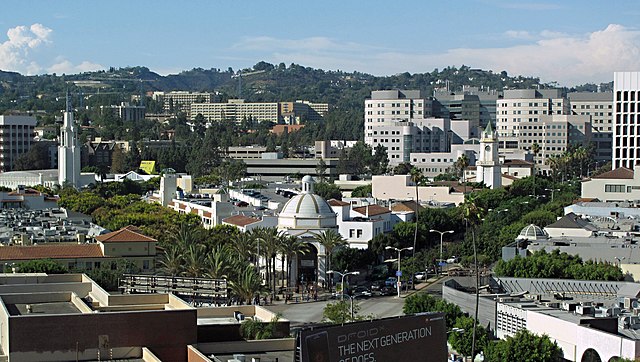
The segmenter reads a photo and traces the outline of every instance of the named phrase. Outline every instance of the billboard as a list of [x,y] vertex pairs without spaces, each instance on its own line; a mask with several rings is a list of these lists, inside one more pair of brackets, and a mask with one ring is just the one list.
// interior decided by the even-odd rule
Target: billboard
[[145,172],[149,175],[151,175],[155,174],[155,163],[157,162],[153,161],[143,160],[140,164],[139,169],[143,170]]
[[298,335],[298,360],[304,362],[374,362],[397,361],[434,361],[438,362],[447,360],[446,328],[443,313],[425,313],[414,315],[338,325],[317,327],[301,330]]

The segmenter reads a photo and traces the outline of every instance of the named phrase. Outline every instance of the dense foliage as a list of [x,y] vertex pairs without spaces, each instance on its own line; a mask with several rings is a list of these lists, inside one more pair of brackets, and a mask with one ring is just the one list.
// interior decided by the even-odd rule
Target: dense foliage
[[493,271],[499,276],[503,276],[529,278],[552,278],[586,280],[596,280],[619,281],[624,279],[624,275],[619,267],[613,264],[605,262],[584,261],[578,256],[573,256],[555,249],[550,254],[543,250],[539,251],[525,258],[517,257],[507,262],[500,260]]
[[533,334],[526,329],[522,329],[512,337],[489,344],[485,351],[485,361],[512,361],[535,362],[558,362],[564,360],[562,350],[556,343],[551,341],[546,335],[540,336]]
[[[25,273],[38,273],[57,274],[61,274],[68,273],[68,269],[64,266],[50,259],[42,259],[38,260],[32,260],[18,263],[10,267],[15,267],[16,272]],[[4,264],[4,268],[7,269],[8,265]],[[9,272],[9,270],[5,270],[4,272]]]

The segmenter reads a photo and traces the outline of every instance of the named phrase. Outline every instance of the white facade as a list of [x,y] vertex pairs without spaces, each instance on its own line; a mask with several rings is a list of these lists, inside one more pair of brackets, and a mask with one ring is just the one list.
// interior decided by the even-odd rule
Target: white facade
[[613,137],[613,163],[612,168],[616,168],[623,167],[632,168],[636,165],[640,164],[640,143],[637,142],[636,136],[640,134],[640,72],[614,72],[614,78]]
[[633,171],[623,167],[596,176],[582,182],[582,190],[581,194],[582,198],[590,198],[597,199],[604,202],[631,201],[640,200],[640,166],[636,166]]
[[[394,200],[414,200],[416,195],[416,189],[409,175],[396,175],[392,176],[372,176],[372,193],[374,198],[385,201]],[[464,194],[461,192],[453,192],[449,186],[418,186],[418,197],[420,202],[428,202],[436,204],[451,203],[458,205],[464,202]]]
[[476,181],[483,183],[488,187],[492,189],[498,188],[502,186],[502,178],[500,161],[498,153],[498,143],[497,132],[493,130],[490,122],[484,131],[483,131],[480,142],[480,152],[479,159],[476,163],[477,169]]
[[193,214],[200,217],[204,228],[209,229],[221,224],[223,219],[232,215],[234,209],[232,204],[228,202],[220,202],[212,201],[210,206],[205,206],[190,202],[186,200],[173,199],[167,206],[182,214]]
[[596,154],[595,159],[598,163],[603,164],[612,160],[613,118],[613,92],[576,92],[568,94],[571,110],[571,114],[576,115],[590,116],[591,120],[592,141],[596,144]]
[[78,143],[77,131],[75,125],[73,117],[73,111],[70,106],[68,99],[67,101],[67,108],[64,113],[63,124],[61,128],[60,140],[60,144],[58,148],[58,181],[59,185],[69,184],[76,188],[80,187],[80,173],[81,169],[80,160],[80,147]]
[[391,210],[377,205],[368,205],[357,207],[350,203],[335,200],[331,200],[329,203],[337,216],[338,231],[347,242],[350,248],[364,249],[368,249],[368,242],[378,235],[383,233],[390,232],[393,226]]

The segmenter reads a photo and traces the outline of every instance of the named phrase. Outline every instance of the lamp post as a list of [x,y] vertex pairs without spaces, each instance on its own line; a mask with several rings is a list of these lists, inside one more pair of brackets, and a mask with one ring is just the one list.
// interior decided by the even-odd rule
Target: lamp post
[[436,229],[431,229],[430,232],[435,233],[439,233],[440,235],[440,259],[439,266],[442,266],[440,265],[443,261],[443,235],[447,233],[453,234],[455,232],[452,230],[444,231],[434,230]]
[[400,298],[400,286],[401,266],[401,252],[407,250],[413,250],[413,247],[408,247],[399,249],[399,248],[394,247],[390,246],[386,246],[385,249],[388,250],[394,250],[398,252],[398,260],[397,258],[398,263],[398,267],[396,275],[397,277],[397,284],[396,282],[397,288],[397,297]]
[[554,192],[556,191],[560,191],[560,189],[556,189],[550,188],[552,189],[546,188],[545,191],[551,191],[551,202],[555,201],[554,200]]
[[358,275],[359,273],[359,271],[347,272],[348,271],[342,272],[340,272],[331,270],[326,272],[329,274],[334,273],[341,275],[341,281],[342,291],[341,296],[342,294],[341,301],[342,301],[344,297],[345,286],[344,281],[346,276],[351,275]]
[[620,267],[621,263],[621,261],[625,259],[625,257],[620,257],[622,258],[617,257],[613,258],[618,262],[618,267]]

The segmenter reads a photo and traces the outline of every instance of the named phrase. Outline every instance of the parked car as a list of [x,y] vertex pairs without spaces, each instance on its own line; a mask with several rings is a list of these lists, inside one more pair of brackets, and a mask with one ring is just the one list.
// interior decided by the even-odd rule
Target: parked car
[[250,205],[247,202],[243,201],[239,201],[235,203],[236,206],[241,207],[246,207]]
[[426,280],[426,272],[418,272],[414,274],[414,278],[419,281]]
[[385,281],[385,286],[395,287],[397,283],[397,278],[395,277],[388,277]]
[[382,296],[386,296],[395,294],[396,291],[395,288],[386,286],[380,289],[379,294]]
[[459,258],[455,257],[457,256],[453,256],[451,257],[447,259],[446,258],[446,263],[450,264],[454,263],[458,263],[459,262]]

